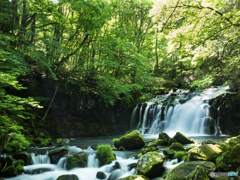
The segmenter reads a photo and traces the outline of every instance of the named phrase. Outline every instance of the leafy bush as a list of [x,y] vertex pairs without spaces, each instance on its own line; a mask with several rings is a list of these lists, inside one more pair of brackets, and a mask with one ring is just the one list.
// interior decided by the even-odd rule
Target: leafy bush
[[41,138],[39,137],[33,140],[35,143],[39,143],[41,146],[45,146],[48,145],[51,140],[51,138]]
[[63,139],[59,138],[55,141],[59,144],[63,141],[61,140]]
[[10,152],[15,150],[16,151],[21,151],[29,147],[30,146],[30,142],[27,140],[26,139],[22,134],[15,134],[12,139],[11,139],[7,145],[7,148],[6,146],[5,151]]

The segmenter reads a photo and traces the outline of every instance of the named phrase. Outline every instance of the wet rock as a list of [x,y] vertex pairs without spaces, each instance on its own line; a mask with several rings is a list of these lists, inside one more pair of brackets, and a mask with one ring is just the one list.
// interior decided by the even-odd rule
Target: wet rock
[[159,136],[158,139],[162,139],[164,141],[164,145],[167,145],[170,138],[166,133],[161,132],[160,134],[159,132]]
[[188,160],[191,161],[202,160],[215,162],[215,161],[223,152],[223,150],[218,146],[220,145],[206,144],[204,145],[200,145],[202,146],[196,147],[194,148],[189,151],[188,152]]
[[210,139],[204,141],[203,140],[202,145],[209,144],[216,144],[216,142],[212,140],[208,140]]
[[54,171],[50,168],[37,168],[39,169],[34,169],[31,174],[40,174],[45,172]]
[[204,180],[210,180],[205,171],[203,167],[199,165],[197,165],[195,169],[196,170],[193,170],[191,174],[188,176],[189,179],[194,180],[201,180],[199,179]]
[[193,161],[189,162],[186,162],[179,165],[172,170],[168,175],[166,179],[169,180],[185,180],[189,178],[185,178],[188,176],[193,172],[198,165],[202,167],[207,174],[211,172],[216,170],[216,168],[215,164],[209,161]]
[[159,149],[156,147],[147,147],[142,149],[142,154],[145,154],[149,152],[156,151]]
[[163,152],[163,154],[169,158],[169,159],[173,159],[175,152],[173,149],[164,149]]
[[79,153],[72,155],[69,156],[66,161],[66,169],[68,170],[72,169],[76,167],[86,167],[87,165],[87,154],[84,152],[79,152]]
[[127,166],[128,170],[129,171],[133,170],[132,169],[137,167],[137,163],[132,163]]
[[96,178],[101,179],[106,179],[107,177],[107,176],[104,172],[101,171],[97,172],[96,177]]
[[122,146],[121,146],[117,149],[120,151],[125,151],[125,148]]
[[225,141],[225,142],[229,144],[229,148],[230,146],[231,148],[238,144],[240,144],[240,135],[235,137],[229,138]]
[[168,145],[172,145],[170,144],[177,142],[174,138],[170,138],[168,141]]
[[7,167],[4,169],[3,170],[1,173],[1,176],[4,177],[8,178],[9,177],[13,177],[17,176],[17,170],[14,166],[10,166],[8,167]]
[[57,180],[78,180],[80,179],[76,176],[78,175],[72,174],[65,174],[67,175],[62,175],[57,178]]
[[182,144],[181,144],[177,142],[176,143],[172,143],[170,147],[168,148],[171,149],[172,149],[176,151],[184,151],[185,150]]
[[24,165],[31,165],[32,163],[32,159],[30,154],[26,152],[20,152],[13,154],[12,158],[13,156],[13,158],[18,160],[21,159],[24,161]]
[[99,160],[99,165],[102,166],[108,164],[109,164],[114,160],[116,160],[116,156],[115,155],[112,151],[111,147],[108,145],[101,145],[96,149],[98,149],[97,152],[97,157]]
[[139,175],[143,175],[149,177],[155,177],[161,175],[163,168],[163,163],[165,159],[165,156],[162,155],[157,152],[150,152],[146,154],[142,156],[141,156],[137,163],[138,172],[136,173]]
[[107,180],[116,180],[124,174],[126,173],[126,171],[122,169],[116,169],[118,170],[114,170],[110,175]]
[[183,133],[177,132],[173,138],[178,142],[182,144],[190,144],[195,142],[191,140],[182,134]]
[[114,141],[114,145],[116,148],[120,148],[118,147],[122,146],[127,150],[136,149],[140,149],[145,146],[145,141],[142,135],[138,130],[135,130],[123,136],[118,140],[120,141]]
[[132,176],[128,176],[123,178],[117,179],[120,180],[151,180],[149,178],[143,175],[130,175]]
[[240,165],[240,144],[239,144],[235,146],[230,150],[225,152],[220,156],[216,159],[216,163],[217,167],[220,171],[226,171],[224,172],[232,171],[236,171],[236,170]]
[[164,140],[162,139],[155,140],[155,138],[153,141],[149,142],[147,146],[149,147],[150,146],[156,146],[154,147],[159,146],[165,145],[164,144]]
[[53,164],[57,164],[60,158],[63,157],[63,156],[68,154],[68,149],[66,148],[56,148],[56,149],[49,151],[48,156],[49,154],[50,160],[50,162]]

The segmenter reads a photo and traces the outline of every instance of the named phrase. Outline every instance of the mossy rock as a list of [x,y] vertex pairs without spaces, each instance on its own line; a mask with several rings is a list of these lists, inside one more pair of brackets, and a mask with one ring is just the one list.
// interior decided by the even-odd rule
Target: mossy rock
[[13,154],[12,158],[13,157],[15,159],[20,160],[20,159],[24,161],[24,165],[31,165],[32,163],[32,159],[30,154],[26,152],[20,152]]
[[154,140],[148,143],[147,147],[156,146],[154,147],[159,146],[165,145],[164,144],[164,140],[162,139],[157,139],[159,140]]
[[186,161],[188,156],[187,157],[187,152],[185,151],[176,151],[174,155],[175,156],[173,157],[178,159],[178,163],[179,162],[183,160]]
[[158,139],[162,139],[164,141],[164,145],[167,145],[170,138],[168,135],[168,134],[161,132],[160,134],[159,132],[159,136]]
[[62,175],[57,178],[57,180],[79,180],[78,176],[74,174],[65,174],[67,175]]
[[208,176],[205,171],[205,170],[202,166],[198,165],[197,166],[188,177],[189,179],[194,180],[210,180]]
[[122,146],[127,150],[136,149],[140,149],[145,146],[145,141],[142,135],[138,130],[135,130],[123,136],[118,140],[120,141],[114,141],[114,145],[116,148],[120,148],[118,147]]
[[130,175],[132,176],[128,176],[123,178],[119,178],[118,180],[151,180],[149,178],[143,175]]
[[182,144],[177,142],[176,143],[172,143],[170,147],[168,148],[171,149],[172,149],[176,151],[184,151],[185,150]]
[[202,160],[215,162],[215,161],[223,152],[223,150],[218,146],[220,145],[206,144],[198,147],[196,147],[192,149],[188,152],[188,160],[191,161]]
[[99,160],[99,165],[102,166],[108,164],[109,164],[114,160],[116,160],[116,156],[115,155],[112,151],[110,145],[106,144],[107,145],[99,145],[97,149],[97,156]]
[[9,166],[4,169],[3,170],[1,173],[1,176],[4,177],[8,178],[9,177],[13,177],[17,176],[17,169],[13,166]]
[[187,101],[191,99],[189,99],[180,99],[179,102],[181,104],[183,104]]
[[209,144],[213,144],[213,145],[218,143],[212,140],[208,140],[210,139],[204,141],[203,140],[202,145]]
[[168,141],[168,145],[172,145],[170,144],[175,143],[177,142],[174,138],[170,138]]
[[184,180],[188,179],[187,177],[195,170],[198,165],[202,167],[207,174],[211,172],[216,170],[216,168],[215,164],[209,161],[193,161],[189,162],[186,162],[179,165],[172,170],[171,171],[168,175],[166,179],[169,180]]
[[86,153],[84,152],[79,152],[79,153],[72,155],[69,156],[66,161],[66,169],[68,170],[72,169],[76,167],[86,167],[87,165],[87,159],[88,157]]
[[51,164],[57,164],[61,157],[63,157],[63,156],[68,154],[68,149],[66,148],[56,148],[56,149],[49,151],[48,154],[49,155]]
[[175,152],[173,149],[164,149],[163,152],[163,154],[169,158],[169,159],[173,159]]
[[145,154],[149,152],[156,151],[159,149],[156,147],[147,147],[142,149],[142,154]]
[[182,134],[183,133],[177,132],[173,138],[178,142],[182,144],[190,144],[195,142],[191,140]]
[[125,151],[125,148],[122,146],[121,146],[117,149],[120,151]]
[[157,152],[150,152],[146,154],[142,156],[141,156],[137,163],[138,172],[136,173],[139,175],[143,175],[149,177],[156,177],[160,175],[161,175],[163,169],[163,165],[165,158],[165,156],[160,154]]
[[230,148],[234,147],[235,145],[240,144],[240,135],[238,136],[229,138],[224,142],[228,143]]
[[240,146],[239,144],[235,146],[230,150],[225,152],[220,156],[216,159],[216,163],[217,167],[220,171],[226,171],[224,172],[231,171],[236,171],[236,170],[240,165]]
[[96,178],[101,179],[106,179],[107,177],[107,176],[104,172],[100,171],[98,171],[96,175]]

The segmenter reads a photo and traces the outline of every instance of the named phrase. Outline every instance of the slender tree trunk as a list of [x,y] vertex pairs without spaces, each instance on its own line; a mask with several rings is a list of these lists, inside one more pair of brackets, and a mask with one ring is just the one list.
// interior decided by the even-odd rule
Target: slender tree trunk
[[46,115],[47,117],[48,111],[49,111],[54,100],[57,92],[58,91],[59,83],[56,87],[54,94],[48,108],[42,120],[45,121]]

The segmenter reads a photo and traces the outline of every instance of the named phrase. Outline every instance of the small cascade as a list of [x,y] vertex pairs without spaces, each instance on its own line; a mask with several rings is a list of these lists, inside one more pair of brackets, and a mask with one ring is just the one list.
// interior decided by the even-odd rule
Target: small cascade
[[94,154],[89,154],[88,157],[88,167],[97,167],[95,168],[99,167],[99,161],[97,157],[96,159],[96,153],[92,153]]
[[35,153],[31,153],[31,156],[33,164],[50,164],[50,159],[48,155],[48,151],[46,154],[47,155],[36,155]]
[[210,106],[207,101],[223,93],[225,93],[228,87],[219,87],[217,88],[210,88],[202,92],[190,92],[187,90],[178,90],[175,92],[169,92],[169,94],[157,97],[145,103],[137,105],[134,109],[132,114],[131,125],[135,125],[135,130],[136,128],[143,134],[157,134],[160,132],[165,132],[169,134],[174,134],[179,131],[185,134],[218,134],[221,132],[217,124],[216,120],[211,118],[209,111]]
[[59,168],[66,169],[66,163],[67,157],[61,157],[57,164],[58,169]]

